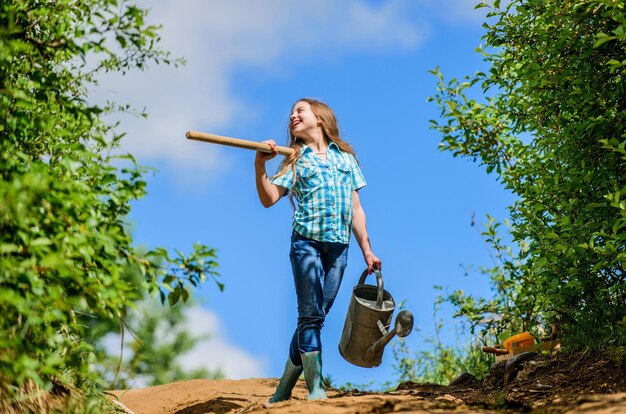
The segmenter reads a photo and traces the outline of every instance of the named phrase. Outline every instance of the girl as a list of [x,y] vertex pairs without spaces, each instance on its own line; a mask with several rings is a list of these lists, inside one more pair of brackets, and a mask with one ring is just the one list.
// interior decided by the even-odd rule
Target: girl
[[303,371],[308,390],[308,399],[325,399],[326,395],[322,382],[321,370],[322,366],[320,331],[339,289],[347,261],[347,254],[351,228],[362,251],[369,273],[375,269],[381,269],[381,260],[372,252],[366,228],[366,219],[357,191],[366,185],[365,181],[351,146],[340,138],[336,119],[331,109],[324,103],[311,99],[300,99],[293,107],[290,117],[289,136],[289,146],[296,151],[284,161],[275,176],[268,180],[265,163],[277,155],[276,144],[273,140],[263,141],[271,146],[273,153],[257,152],[255,161],[256,183],[258,194],[262,205],[269,208],[290,190],[298,203],[294,215],[290,255],[298,305],[298,323],[290,345],[289,354],[282,377],[270,403],[288,399],[300,375]]

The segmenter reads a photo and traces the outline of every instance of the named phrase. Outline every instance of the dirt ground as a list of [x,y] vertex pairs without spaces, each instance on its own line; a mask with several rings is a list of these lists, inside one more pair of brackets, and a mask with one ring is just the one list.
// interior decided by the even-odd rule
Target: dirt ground
[[582,413],[626,414],[626,366],[615,362],[605,356],[593,356],[582,353],[555,356],[527,355],[506,367],[504,363],[495,364],[486,378],[480,381],[468,375],[462,375],[449,386],[429,384],[402,383],[393,391],[381,393],[329,390],[326,401],[307,401],[305,383],[301,380],[297,385],[291,400],[275,404],[270,407],[265,405],[277,385],[278,379],[214,380],[197,380],[173,383],[149,388],[114,392],[121,407],[129,413],[143,414],[264,413],[330,414],[403,413],[523,413],[574,414]]

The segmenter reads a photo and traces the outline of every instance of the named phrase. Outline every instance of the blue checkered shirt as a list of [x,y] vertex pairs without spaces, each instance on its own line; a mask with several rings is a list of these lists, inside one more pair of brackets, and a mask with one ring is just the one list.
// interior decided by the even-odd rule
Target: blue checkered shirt
[[294,185],[294,174],[293,169],[289,169],[286,173],[270,180],[274,184],[290,189],[293,193],[298,203],[293,219],[293,229],[305,237],[324,242],[336,242],[348,244],[350,239],[353,209],[352,192],[365,186],[366,182],[358,164],[352,155],[341,151],[335,143],[331,142],[328,148],[325,164],[314,152],[311,148],[305,145],[301,146],[301,154],[295,165],[297,179]]

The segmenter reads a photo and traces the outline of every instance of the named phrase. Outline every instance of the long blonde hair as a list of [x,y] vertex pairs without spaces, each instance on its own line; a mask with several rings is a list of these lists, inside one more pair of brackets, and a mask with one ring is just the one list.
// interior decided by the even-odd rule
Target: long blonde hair
[[[344,141],[340,138],[338,124],[333,111],[328,105],[318,100],[310,98],[302,98],[295,102],[292,108],[299,102],[307,102],[310,106],[318,121],[327,144],[334,142],[339,148],[343,152],[351,154],[356,158],[356,154],[348,142]],[[284,174],[291,168],[294,172],[294,185],[296,176],[295,171],[295,166],[296,162],[300,156],[300,150],[302,142],[293,134],[291,122],[289,122],[288,133],[289,139],[288,146],[294,149],[294,152],[283,161],[277,173],[274,177],[280,176]]]

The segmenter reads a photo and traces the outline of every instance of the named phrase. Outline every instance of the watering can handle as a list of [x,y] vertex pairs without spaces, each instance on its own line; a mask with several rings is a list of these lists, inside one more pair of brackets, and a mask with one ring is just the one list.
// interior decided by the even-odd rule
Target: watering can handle
[[[378,309],[382,309],[384,286],[383,281],[382,274],[379,269],[374,269],[373,273],[376,275],[377,283],[377,305],[376,305]],[[364,284],[365,280],[368,275],[368,269],[365,269],[360,278],[358,284]]]

